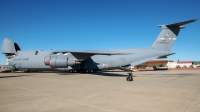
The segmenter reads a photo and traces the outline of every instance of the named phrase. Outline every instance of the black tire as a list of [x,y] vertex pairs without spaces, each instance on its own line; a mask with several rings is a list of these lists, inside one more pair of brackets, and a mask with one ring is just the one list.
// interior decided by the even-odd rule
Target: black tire
[[133,81],[133,79],[132,75],[128,75],[126,78],[127,81]]
[[87,69],[84,71],[87,73],[89,73],[89,70]]
[[129,81],[133,81],[133,77],[131,76]]
[[73,70],[73,73],[77,73],[77,70]]
[[93,73],[95,71],[91,69],[91,70],[88,71],[91,73]]
[[74,71],[72,69],[68,71],[71,73]]
[[127,77],[126,75],[126,80],[129,81],[128,75]]

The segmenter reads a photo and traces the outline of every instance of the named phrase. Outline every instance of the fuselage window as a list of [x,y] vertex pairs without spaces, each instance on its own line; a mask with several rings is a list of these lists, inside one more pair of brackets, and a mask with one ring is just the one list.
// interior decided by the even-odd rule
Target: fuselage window
[[36,51],[35,54],[36,56],[38,53],[38,51]]

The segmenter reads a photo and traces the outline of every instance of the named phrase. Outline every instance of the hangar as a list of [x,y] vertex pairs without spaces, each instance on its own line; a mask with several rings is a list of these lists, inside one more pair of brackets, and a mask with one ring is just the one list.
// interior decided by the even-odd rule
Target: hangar
[[179,61],[175,62],[172,60],[150,60],[146,62],[138,65],[133,68],[148,68],[146,69],[155,67],[158,68],[196,68],[200,66],[200,62],[198,61]]
[[168,63],[172,63],[175,61],[171,60],[150,60],[146,62],[138,65],[134,67],[137,68],[146,68],[159,67],[164,67],[162,68],[166,67],[167,68],[168,67]]

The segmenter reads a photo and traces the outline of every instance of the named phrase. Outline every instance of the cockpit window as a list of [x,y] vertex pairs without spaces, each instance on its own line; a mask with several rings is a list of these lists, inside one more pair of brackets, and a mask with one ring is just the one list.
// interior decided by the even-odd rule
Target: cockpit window
[[36,50],[35,55],[38,55],[38,51],[37,52]]

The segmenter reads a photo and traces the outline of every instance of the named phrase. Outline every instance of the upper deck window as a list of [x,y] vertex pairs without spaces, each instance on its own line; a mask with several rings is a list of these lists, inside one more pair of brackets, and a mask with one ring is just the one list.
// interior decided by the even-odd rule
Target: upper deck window
[[38,55],[38,51],[37,52],[36,50],[35,55]]

